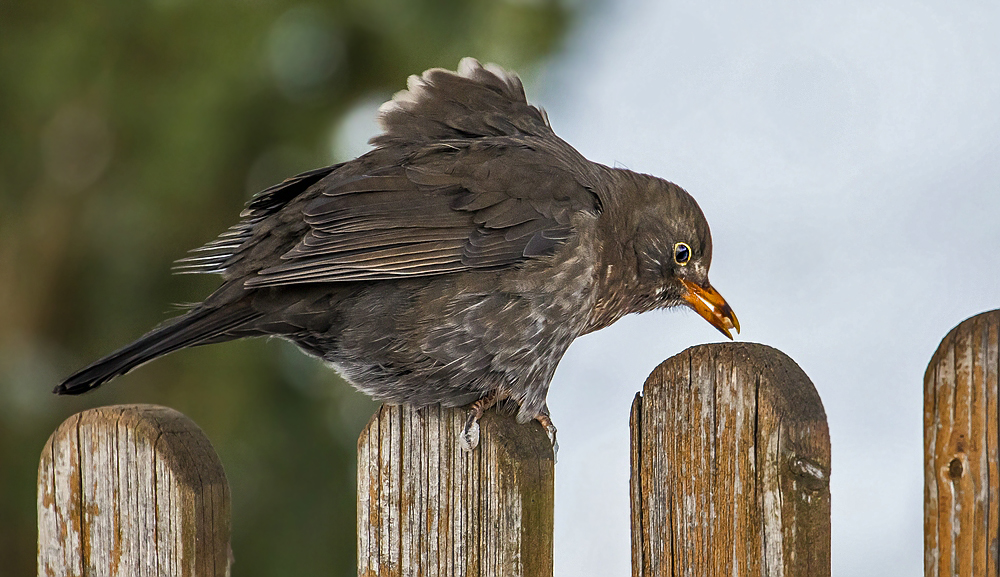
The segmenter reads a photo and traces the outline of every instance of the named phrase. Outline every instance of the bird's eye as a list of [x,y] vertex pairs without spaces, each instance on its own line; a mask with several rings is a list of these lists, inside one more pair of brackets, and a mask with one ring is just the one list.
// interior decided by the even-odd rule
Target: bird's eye
[[674,259],[676,263],[683,266],[687,264],[691,257],[691,249],[686,243],[680,242],[674,245]]

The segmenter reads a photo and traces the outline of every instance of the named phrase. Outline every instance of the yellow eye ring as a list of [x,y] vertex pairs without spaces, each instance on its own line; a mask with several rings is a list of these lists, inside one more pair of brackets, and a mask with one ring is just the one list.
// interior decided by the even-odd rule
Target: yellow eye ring
[[692,253],[690,246],[683,242],[679,242],[674,245],[674,251],[673,258],[678,265],[685,266],[690,261]]

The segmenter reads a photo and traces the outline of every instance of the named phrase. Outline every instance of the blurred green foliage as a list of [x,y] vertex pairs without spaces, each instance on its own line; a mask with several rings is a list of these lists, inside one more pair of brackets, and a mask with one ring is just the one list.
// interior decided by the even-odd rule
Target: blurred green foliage
[[57,399],[49,392],[61,377],[138,336],[173,314],[168,303],[198,301],[218,283],[214,277],[169,275],[172,261],[234,223],[249,194],[298,171],[331,163],[346,154],[341,143],[373,135],[344,135],[343,115],[372,116],[373,103],[404,87],[406,75],[434,66],[453,68],[466,54],[521,70],[552,49],[566,26],[570,7],[552,0],[342,0],[301,4],[287,0],[110,0],[39,2],[0,2],[0,561],[0,575],[27,575],[35,571],[35,480],[38,454],[51,431],[70,414],[94,406],[134,402],[166,404],[187,414],[205,430],[223,460],[233,491],[235,575],[353,575],[355,571],[355,443],[376,405],[342,383],[334,373],[283,342],[247,341],[184,351],[153,363],[89,395]]

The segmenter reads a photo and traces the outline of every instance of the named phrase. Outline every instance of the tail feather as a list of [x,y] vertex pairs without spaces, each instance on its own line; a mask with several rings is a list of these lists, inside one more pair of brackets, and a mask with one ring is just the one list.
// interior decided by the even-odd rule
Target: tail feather
[[89,391],[149,361],[182,348],[204,344],[208,341],[218,342],[228,332],[256,319],[260,315],[249,306],[231,305],[223,307],[195,309],[151,331],[136,341],[76,372],[54,388],[53,393],[75,395]]

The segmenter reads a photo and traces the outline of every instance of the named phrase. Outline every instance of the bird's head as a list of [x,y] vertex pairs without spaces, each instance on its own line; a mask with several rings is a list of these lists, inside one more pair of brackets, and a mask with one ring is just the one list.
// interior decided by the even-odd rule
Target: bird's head
[[632,243],[637,266],[636,279],[641,300],[637,305],[643,309],[666,308],[683,305],[691,308],[729,338],[733,339],[731,331],[739,332],[739,322],[731,307],[709,281],[708,275],[712,257],[712,239],[707,221],[695,200],[685,191],[674,184],[658,178],[631,173],[635,176],[635,205],[640,209],[631,211]]

